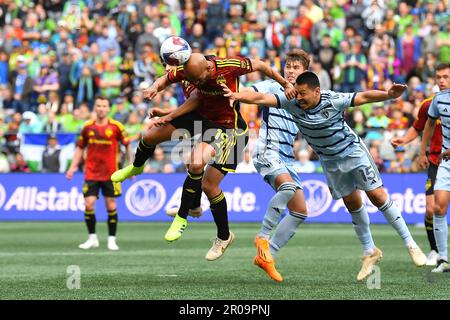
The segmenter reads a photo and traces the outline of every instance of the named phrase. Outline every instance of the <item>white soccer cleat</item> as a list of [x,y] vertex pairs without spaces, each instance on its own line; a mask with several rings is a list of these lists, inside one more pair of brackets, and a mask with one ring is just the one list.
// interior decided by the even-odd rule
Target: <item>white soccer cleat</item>
[[450,272],[450,268],[449,267],[448,262],[442,259],[440,259],[437,263],[437,267],[432,270],[431,272],[434,273],[439,273]]
[[[203,213],[203,211],[201,207],[196,207],[198,208],[189,209],[188,215],[192,217],[197,218],[201,217]],[[167,215],[173,217],[174,217],[178,214],[179,208],[175,207],[174,208],[168,209],[166,212]]]
[[119,248],[116,243],[116,237],[114,237],[110,236],[108,239],[108,243],[107,245],[108,249],[112,251],[116,251],[120,249]]
[[361,262],[362,260],[362,266],[360,271],[357,276],[357,281],[361,281],[365,279],[370,275],[372,274],[373,270],[373,266],[377,264],[382,258],[382,251],[379,249],[375,247],[372,255],[367,255],[362,257]]
[[213,245],[208,252],[205,257],[206,260],[211,261],[216,260],[222,256],[225,251],[233,242],[235,238],[234,234],[230,231],[230,235],[228,240],[223,240],[217,237],[214,241]]
[[436,251],[432,250],[431,250],[427,257],[427,260],[426,265],[429,266],[436,266],[438,261],[438,253]]
[[427,257],[420,248],[416,245],[414,246],[409,246],[407,247],[409,255],[416,266],[420,267],[424,266],[427,262]]
[[87,241],[83,243],[78,246],[81,249],[86,250],[94,248],[98,248],[99,246],[99,241],[96,235],[90,235],[88,240]]

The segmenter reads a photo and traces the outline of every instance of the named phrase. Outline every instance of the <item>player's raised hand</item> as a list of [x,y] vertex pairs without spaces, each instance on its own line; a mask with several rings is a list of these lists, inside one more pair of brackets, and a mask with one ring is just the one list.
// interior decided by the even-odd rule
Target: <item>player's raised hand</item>
[[163,108],[153,107],[149,112],[149,118],[160,117],[167,115],[169,112],[165,110],[161,109]]
[[166,116],[161,117],[155,121],[154,125],[157,127],[160,127],[166,125],[171,121],[173,120],[172,116],[168,115],[164,115]]
[[296,89],[295,88],[292,84],[288,82],[288,83],[285,87],[285,96],[290,100],[296,97],[297,93]]
[[233,107],[235,101],[237,100],[234,92],[229,89],[226,85],[227,84],[221,83],[222,88],[224,91],[224,96],[228,98],[229,99],[230,107]]
[[424,169],[428,168],[429,164],[429,161],[426,155],[420,155],[418,161],[419,167],[423,169]]
[[407,88],[407,85],[403,84],[401,84],[393,83],[393,84],[388,91],[388,96],[391,98],[395,98],[393,99],[400,97]]
[[397,138],[392,138],[390,141],[392,146],[395,148],[400,147],[398,146],[403,146],[405,143],[404,139],[401,137]]
[[157,94],[158,93],[157,89],[153,88],[153,86],[148,87],[150,88],[143,89],[143,97],[149,100],[152,100]]

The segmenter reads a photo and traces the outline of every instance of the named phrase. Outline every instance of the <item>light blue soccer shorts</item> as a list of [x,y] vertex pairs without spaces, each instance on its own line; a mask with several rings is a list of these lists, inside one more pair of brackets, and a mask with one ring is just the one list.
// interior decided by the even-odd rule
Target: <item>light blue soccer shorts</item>
[[336,200],[347,196],[357,189],[367,191],[373,190],[383,185],[380,174],[371,156],[364,145],[360,145],[353,153],[342,159],[334,160],[321,161],[322,166],[325,173],[332,197]]
[[297,173],[294,169],[293,164],[287,163],[281,159],[278,153],[268,150],[266,152],[254,157],[253,160],[254,165],[259,174],[263,177],[264,181],[268,183],[276,191],[275,185],[275,181],[276,177],[280,175],[285,173],[290,174],[297,188],[303,190],[301,180]]
[[434,190],[437,190],[450,191],[450,160],[446,160],[448,161],[442,161],[438,168]]

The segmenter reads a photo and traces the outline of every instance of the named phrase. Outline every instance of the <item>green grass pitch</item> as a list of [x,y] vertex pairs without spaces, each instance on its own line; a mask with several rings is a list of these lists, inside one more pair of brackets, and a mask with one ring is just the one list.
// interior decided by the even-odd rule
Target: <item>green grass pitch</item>
[[[413,265],[400,239],[389,225],[372,225],[375,242],[384,252],[384,258],[380,265],[380,289],[368,289],[366,282],[357,283],[356,276],[360,267],[360,247],[351,225],[330,225],[308,224],[302,225],[297,234],[278,256],[277,267],[286,280],[282,283],[276,283],[269,279],[264,272],[252,264],[254,253],[253,238],[260,224],[230,224],[236,235],[236,241],[220,260],[207,262],[204,257],[215,234],[215,226],[210,223],[200,223],[192,220],[181,239],[169,245],[163,239],[168,223],[119,223],[118,240],[120,252],[109,252],[106,248],[106,223],[97,223],[100,240],[100,248],[84,252],[76,246],[87,239],[84,223],[4,222],[0,224],[0,299],[216,299],[421,299],[450,299],[450,274],[430,274],[431,267],[418,268]],[[71,265],[78,265],[81,271],[81,289],[69,290],[67,286],[67,267]],[[410,226],[412,233],[425,252],[429,250],[424,229]]]

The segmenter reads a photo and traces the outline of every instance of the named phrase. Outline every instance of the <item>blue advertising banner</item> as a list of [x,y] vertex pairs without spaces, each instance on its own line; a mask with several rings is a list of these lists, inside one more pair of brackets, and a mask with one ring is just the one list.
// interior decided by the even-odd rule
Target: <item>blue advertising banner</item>
[[[5,221],[11,220],[80,221],[84,219],[84,201],[82,192],[83,174],[76,174],[73,180],[68,181],[63,174],[0,174],[0,220]],[[120,221],[170,221],[173,219],[165,214],[166,210],[178,206],[181,198],[182,186],[185,174],[144,174],[133,180],[127,180],[122,185],[122,196],[118,198],[118,211]],[[222,187],[228,203],[229,220],[235,222],[261,222],[267,205],[274,192],[262,179],[258,174],[230,174],[222,181]],[[383,178],[384,186],[403,213],[406,222],[412,224],[423,223],[425,211],[425,196],[424,191],[426,178],[426,174],[385,174]],[[301,174],[309,212],[308,222],[317,223],[351,223],[351,218],[342,201],[334,201],[331,196],[323,174]],[[382,214],[367,201],[371,223],[386,223]],[[205,195],[203,195],[202,204],[205,214],[197,221],[214,221],[208,208],[209,203]],[[96,208],[97,219],[103,221],[107,218],[103,199],[101,195]]]

